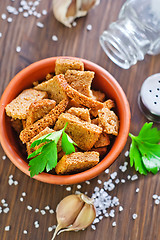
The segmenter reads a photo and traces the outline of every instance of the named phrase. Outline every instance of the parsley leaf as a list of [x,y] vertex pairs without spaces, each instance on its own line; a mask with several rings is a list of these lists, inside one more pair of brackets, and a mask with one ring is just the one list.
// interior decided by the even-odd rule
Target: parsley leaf
[[56,131],[52,133],[47,134],[34,141],[31,145],[31,149],[43,143],[43,145],[28,156],[28,159],[32,158],[29,162],[29,166],[30,176],[32,177],[35,175],[37,175],[42,172],[46,169],[47,172],[53,169],[57,164],[57,158],[58,160],[57,151],[57,144],[61,136],[62,136],[62,142],[61,140],[62,149],[65,153],[66,155],[76,151],[75,150],[74,145],[78,144],[74,143],[72,139],[64,132],[66,128],[68,123],[66,123],[65,127],[59,131]]
[[156,128],[152,128],[153,123],[149,123],[145,123],[140,132],[138,136],[135,136],[131,134],[128,135],[131,137],[132,141],[130,148],[130,155],[129,153],[130,160],[130,164],[131,168],[134,164],[134,166],[137,172],[138,171],[142,174],[147,175],[147,172],[151,172],[155,174],[159,171],[160,167],[160,143],[159,145],[160,139],[160,131]]

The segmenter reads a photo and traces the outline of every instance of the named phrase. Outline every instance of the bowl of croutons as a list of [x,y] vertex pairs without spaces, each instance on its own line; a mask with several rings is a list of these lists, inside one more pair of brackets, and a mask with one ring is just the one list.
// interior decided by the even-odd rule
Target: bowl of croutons
[[106,169],[114,162],[121,152],[127,140],[130,126],[130,108],[126,97],[122,89],[116,80],[104,69],[96,64],[84,59],[69,57],[52,57],[32,64],[21,71],[13,78],[3,93],[0,103],[0,138],[2,146],[8,157],[20,170],[29,176],[43,182],[54,184],[72,184],[82,182],[94,178]]

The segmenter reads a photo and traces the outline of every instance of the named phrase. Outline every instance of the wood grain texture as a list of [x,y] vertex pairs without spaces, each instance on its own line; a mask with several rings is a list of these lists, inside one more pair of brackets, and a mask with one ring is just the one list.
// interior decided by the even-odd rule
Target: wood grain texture
[[[69,29],[56,21],[52,13],[52,1],[42,1],[37,8],[38,12],[47,9],[49,15],[41,17],[40,21],[46,26],[42,29],[38,28],[35,23],[40,20],[32,16],[28,18],[24,18],[22,14],[13,17],[13,22],[9,23],[0,18],[0,32],[2,32],[2,38],[0,38],[0,95],[2,95],[3,91],[15,74],[33,62],[52,56],[73,56],[85,58],[98,64],[110,72],[117,80],[124,90],[128,98],[131,108],[132,118],[130,131],[136,135],[146,120],[139,110],[137,103],[137,98],[142,82],[150,75],[160,71],[160,56],[145,56],[144,61],[140,62],[128,70],[121,69],[111,62],[102,50],[99,43],[99,36],[108,27],[109,23],[116,20],[120,9],[125,0],[102,0],[100,5],[94,9],[85,17],[77,20],[77,26]],[[119,214],[117,206],[115,218],[104,218],[97,226],[97,230],[93,231],[90,227],[83,231],[76,233],[73,232],[60,234],[56,239],[75,240],[104,240],[108,239],[117,240],[156,240],[160,239],[160,230],[159,226],[160,218],[160,207],[154,204],[152,197],[154,193],[160,195],[160,187],[159,174],[154,176],[150,174],[146,177],[139,175],[139,179],[133,182],[127,180],[127,174],[134,175],[135,171],[129,167],[126,173],[122,173],[119,169],[120,164],[129,159],[124,157],[125,150],[129,150],[130,140],[129,138],[126,146],[116,161],[109,169],[111,173],[117,170],[119,179],[125,178],[126,182],[125,184],[120,183],[110,194],[119,198],[121,204],[125,209]],[[11,163],[9,159],[3,160],[4,151],[0,147],[0,200],[5,198],[10,208],[9,214],[0,213],[0,239],[5,240],[44,240],[51,239],[52,233],[48,232],[48,227],[56,224],[56,219],[55,214],[47,214],[43,216],[39,213],[34,212],[35,208],[43,209],[47,204],[54,210],[61,199],[70,194],[66,190],[66,186],[59,186],[51,185],[39,182],[30,178],[24,174]],[[94,187],[98,185],[97,180],[108,181],[109,175],[102,173],[100,176],[92,180],[90,186],[83,182],[81,192],[87,191],[89,196],[93,193]],[[6,12],[6,6],[11,4],[19,8],[19,1],[12,2],[9,0],[4,1],[0,0],[0,15]],[[15,179],[20,183],[16,186],[8,186],[8,178],[12,173]],[[19,202],[22,192],[28,193],[23,202]],[[92,31],[87,31],[85,27],[91,23],[93,27]],[[37,230],[34,226],[35,220],[39,221],[40,226]],[[52,35],[56,34],[58,38],[58,42],[52,41]],[[6,225],[11,225],[11,229],[8,233],[4,229]],[[135,221],[131,218],[133,213],[137,213],[138,217]],[[71,193],[74,193],[78,186],[73,184]],[[20,53],[16,52],[16,46],[21,46],[22,49]],[[27,210],[27,205],[31,205],[34,210]],[[117,227],[112,227],[113,220],[117,223]],[[139,193],[134,192],[138,186],[140,190]],[[27,230],[28,234],[24,235],[22,230]]]

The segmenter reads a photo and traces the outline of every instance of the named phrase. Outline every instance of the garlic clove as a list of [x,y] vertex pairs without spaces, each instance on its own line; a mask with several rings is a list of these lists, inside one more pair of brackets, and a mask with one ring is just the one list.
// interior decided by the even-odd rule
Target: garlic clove
[[55,230],[52,240],[54,239],[57,233],[60,229],[65,228],[69,226],[74,222],[84,205],[84,201],[81,199],[80,195],[70,195],[66,197],[58,204],[58,205],[56,209],[56,215],[58,224]]
[[67,228],[60,231],[59,231],[58,235],[63,232],[68,231],[77,231],[87,228],[94,220],[96,216],[96,212],[93,204],[90,205],[88,204],[86,202],[84,206],[77,217],[75,221],[72,225]]
[[100,0],[63,0],[53,0],[53,12],[55,16],[56,19],[63,24],[68,27],[71,27],[71,23],[76,19],[74,18],[81,17],[87,15],[88,11],[94,6],[98,4],[96,3],[100,1]]

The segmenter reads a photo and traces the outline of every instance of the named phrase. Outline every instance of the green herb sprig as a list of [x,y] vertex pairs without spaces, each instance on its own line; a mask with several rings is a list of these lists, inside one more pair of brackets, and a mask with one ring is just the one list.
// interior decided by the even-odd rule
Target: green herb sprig
[[30,147],[33,148],[36,146],[40,145],[42,143],[46,143],[31,154],[28,157],[28,159],[32,158],[29,162],[29,166],[30,176],[32,177],[35,175],[37,175],[45,170],[48,172],[54,168],[57,164],[57,158],[58,160],[57,151],[57,144],[61,136],[62,136],[61,145],[62,149],[65,153],[66,155],[70,154],[75,151],[74,145],[77,145],[65,132],[68,123],[66,123],[65,127],[59,131],[56,131],[52,133],[47,134],[41,137],[33,142]]
[[153,123],[151,122],[149,123],[145,123],[141,129],[138,136],[135,136],[130,133],[129,134],[132,140],[131,146],[130,147],[130,151],[129,155],[130,159],[130,164],[131,168],[134,165],[136,172],[137,170],[141,174],[147,175],[148,172],[153,172],[151,173],[155,174],[159,171],[160,167],[160,131],[156,128],[152,128]]

